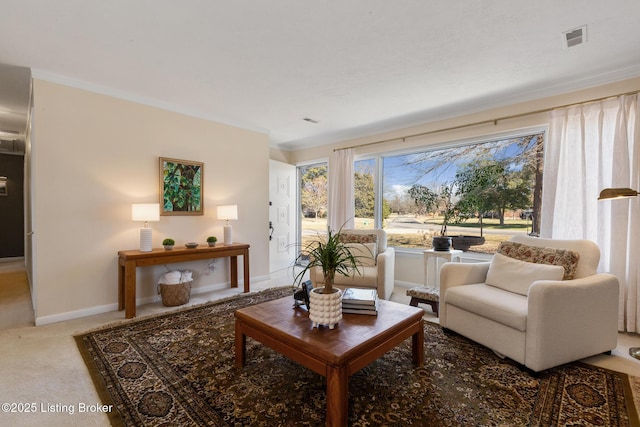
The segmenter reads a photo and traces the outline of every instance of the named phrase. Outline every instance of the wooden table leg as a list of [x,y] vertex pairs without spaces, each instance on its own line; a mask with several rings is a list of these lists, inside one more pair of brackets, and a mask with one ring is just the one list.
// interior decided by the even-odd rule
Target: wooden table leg
[[250,282],[249,265],[249,252],[250,251],[246,250],[243,256],[244,270],[244,292],[247,293],[250,291],[250,285],[249,280]]
[[129,319],[136,316],[136,265],[135,261],[125,261],[124,268],[124,290],[125,318]]
[[237,268],[238,264],[237,260],[237,256],[230,256],[230,279],[231,285],[229,285],[233,288],[237,288],[238,286],[238,273]]
[[119,260],[118,263],[118,310],[121,311],[125,309],[125,301],[124,274],[124,263]]
[[339,368],[328,365],[326,380],[327,384],[326,397],[327,404],[326,419],[326,426],[335,427],[342,427],[347,426],[348,418],[348,380],[349,380],[346,367]]
[[421,367],[424,362],[424,338],[423,319],[420,319],[419,324],[419,329],[412,337],[412,351],[413,361],[417,366]]
[[246,336],[243,331],[241,323],[236,319],[235,326],[235,355],[236,367],[241,368],[244,366],[246,358]]

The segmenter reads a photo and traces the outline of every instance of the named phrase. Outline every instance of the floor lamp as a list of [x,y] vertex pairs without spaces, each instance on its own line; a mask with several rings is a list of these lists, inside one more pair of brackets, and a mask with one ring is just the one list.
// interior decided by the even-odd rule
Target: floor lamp
[[[640,193],[630,188],[607,188],[602,190],[598,199],[598,200],[617,199],[633,197],[638,196]],[[630,356],[640,360],[640,347],[630,347],[629,352]]]

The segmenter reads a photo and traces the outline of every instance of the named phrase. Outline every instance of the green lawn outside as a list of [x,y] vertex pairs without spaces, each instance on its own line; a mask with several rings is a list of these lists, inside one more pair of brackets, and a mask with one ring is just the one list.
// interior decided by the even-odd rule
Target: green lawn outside
[[[383,227],[387,232],[389,246],[431,249],[431,238],[439,233],[442,221],[441,217],[400,216],[392,214],[384,223]],[[508,240],[515,234],[527,234],[531,227],[531,222],[520,218],[506,219],[504,225],[499,225],[499,219],[483,218],[483,235],[485,244],[477,246],[472,246],[468,252],[487,253],[495,253],[500,242]],[[303,245],[318,238],[318,233],[325,234],[327,225],[326,219],[312,219],[306,218],[302,220],[303,236]],[[471,235],[480,236],[480,228],[478,219],[473,219],[461,224],[449,224],[447,235]],[[355,218],[356,228],[373,228],[374,222],[372,218]]]

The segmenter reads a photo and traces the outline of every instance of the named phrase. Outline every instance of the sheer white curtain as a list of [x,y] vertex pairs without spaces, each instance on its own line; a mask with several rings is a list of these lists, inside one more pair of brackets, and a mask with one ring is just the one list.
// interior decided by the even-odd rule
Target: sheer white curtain
[[599,193],[603,188],[616,187],[628,187],[638,190],[640,186],[640,96],[636,94],[555,110],[550,115],[550,126],[545,157],[541,227],[542,236],[563,239],[588,239],[597,243],[602,253],[599,270],[615,274],[620,282],[619,329],[631,332],[640,332],[640,214],[640,196],[628,199],[597,201]]
[[354,227],[354,157],[352,149],[336,150],[331,155],[329,160],[328,179],[328,222],[329,226],[332,230],[337,231],[342,227],[346,229]]

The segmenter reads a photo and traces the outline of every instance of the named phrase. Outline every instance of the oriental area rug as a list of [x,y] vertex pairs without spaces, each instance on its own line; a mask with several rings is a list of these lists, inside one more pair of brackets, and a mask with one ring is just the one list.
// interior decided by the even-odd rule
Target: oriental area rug
[[[321,426],[325,424],[326,390],[325,378],[289,360],[254,340],[247,338],[247,363],[242,371],[234,365],[234,311],[242,307],[285,296],[292,296],[291,286],[245,295],[152,317],[138,319],[76,336],[77,342],[105,404],[116,405],[111,421],[115,425],[144,426]],[[522,367],[459,335],[444,331],[437,325],[424,322],[425,364],[420,369],[411,363],[411,340],[406,341],[352,376],[349,385],[349,426],[540,426],[561,425],[628,426],[637,423],[637,414],[632,399],[627,375],[579,363],[572,363],[534,375]]]

